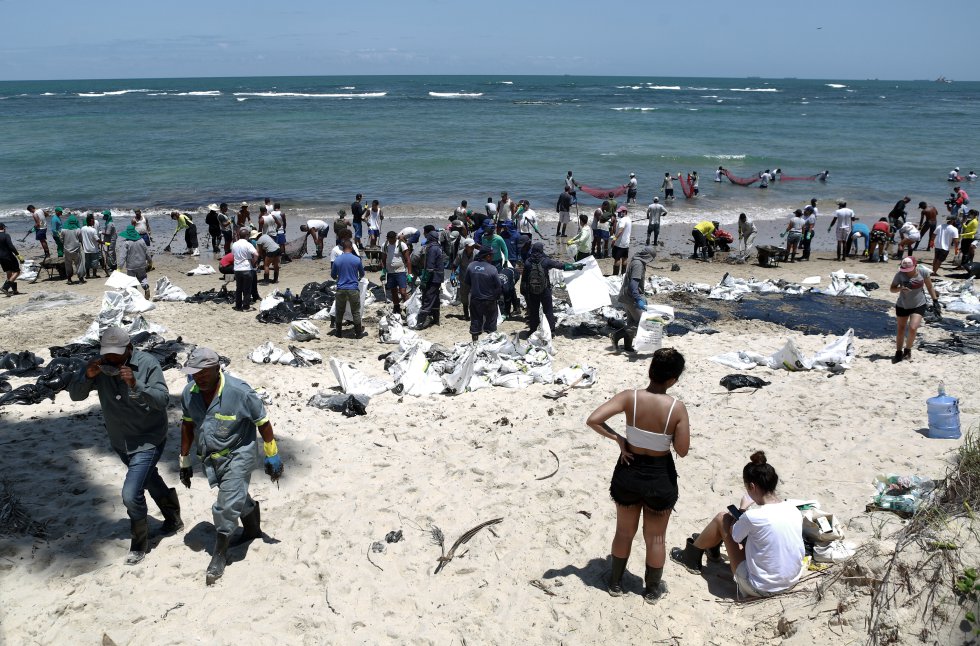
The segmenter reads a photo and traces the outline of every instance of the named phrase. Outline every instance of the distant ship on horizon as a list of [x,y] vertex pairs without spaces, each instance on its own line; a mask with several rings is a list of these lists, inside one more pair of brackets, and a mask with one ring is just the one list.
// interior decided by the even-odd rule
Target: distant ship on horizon
[[952,83],[952,80],[948,79],[945,76],[941,76],[936,79],[935,78],[935,82],[948,84]]

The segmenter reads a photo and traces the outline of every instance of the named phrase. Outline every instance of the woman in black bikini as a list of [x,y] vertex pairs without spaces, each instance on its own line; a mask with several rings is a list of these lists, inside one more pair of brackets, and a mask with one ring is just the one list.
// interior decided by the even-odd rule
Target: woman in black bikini
[[[679,457],[687,456],[690,441],[688,414],[685,405],[665,392],[677,382],[684,369],[684,357],[674,348],[664,348],[654,352],[649,371],[650,382],[646,389],[622,391],[596,409],[587,420],[587,425],[601,435],[618,442],[620,453],[612,478],[610,494],[616,504],[617,526],[611,549],[612,571],[609,582],[610,596],[622,596],[621,582],[642,512],[644,540],[646,544],[645,601],[655,604],[668,590],[661,578],[666,557],[664,539],[671,512],[678,498],[677,475],[671,453],[671,445]],[[606,422],[622,412],[626,418],[626,437],[615,432]]]

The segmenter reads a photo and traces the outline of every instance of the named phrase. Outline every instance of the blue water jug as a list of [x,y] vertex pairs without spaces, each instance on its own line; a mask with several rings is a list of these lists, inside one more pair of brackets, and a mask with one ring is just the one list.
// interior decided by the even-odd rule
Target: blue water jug
[[946,395],[944,382],[940,382],[938,396],[927,399],[928,423],[928,437],[936,439],[955,439],[961,437],[958,398]]

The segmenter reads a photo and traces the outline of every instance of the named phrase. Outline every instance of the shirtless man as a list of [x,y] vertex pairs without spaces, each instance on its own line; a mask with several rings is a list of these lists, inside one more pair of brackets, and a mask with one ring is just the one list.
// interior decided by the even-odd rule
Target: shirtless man
[[35,236],[36,240],[40,242],[46,259],[50,254],[46,239],[47,230],[46,213],[42,210],[37,209],[32,205],[28,205],[27,210],[31,215],[33,219]]
[[921,240],[925,239],[927,231],[929,235],[928,240],[927,251],[933,249],[937,225],[938,212],[936,208],[928,205],[925,201],[921,201],[918,205],[921,214],[918,229],[920,233],[920,240],[915,243],[912,251],[916,251]]

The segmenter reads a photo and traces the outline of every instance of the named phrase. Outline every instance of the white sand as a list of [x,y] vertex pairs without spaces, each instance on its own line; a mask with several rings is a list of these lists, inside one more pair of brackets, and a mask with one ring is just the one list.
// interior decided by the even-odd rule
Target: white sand
[[[75,404],[62,392],[54,403],[0,408],[0,470],[32,516],[49,524],[50,541],[0,537],[0,642],[8,644],[93,644],[106,634],[117,644],[283,643],[580,644],[605,643],[753,644],[778,642],[776,623],[785,612],[803,617],[790,644],[864,642],[864,625],[859,619],[828,633],[826,615],[810,617],[808,594],[737,606],[728,566],[710,565],[700,578],[667,561],[664,577],[671,593],[653,608],[641,600],[644,546],[638,533],[622,598],[610,598],[604,588],[616,512],[607,491],[618,448],[583,425],[589,412],[616,391],[646,385],[647,360],[614,355],[605,339],[556,339],[556,370],[584,357],[599,367],[600,382],[556,402],[541,398],[555,386],[483,390],[454,397],[400,398],[389,393],[371,400],[366,417],[350,418],[305,406],[315,390],[335,385],[329,369],[254,365],[244,353],[268,339],[282,346],[286,327],[259,324],[253,314],[205,304],[162,303],[147,317],[190,342],[207,345],[233,358],[232,371],[274,395],[269,411],[287,470],[279,488],[256,471],[250,491],[261,504],[265,539],[235,550],[222,580],[210,589],[203,582],[213,540],[212,493],[199,470],[188,492],[177,480],[179,397],[185,378],[176,371],[165,372],[173,396],[172,429],[160,468],[166,483],[178,487],[186,527],[183,535],[151,539],[151,550],[142,565],[125,566],[129,527],[119,494],[125,469],[108,447],[96,396]],[[951,394],[962,396],[964,427],[976,420],[971,360],[943,358],[916,352],[913,363],[890,364],[894,341],[858,339],[854,366],[842,376],[757,369],[752,372],[774,383],[755,394],[725,394],[718,379],[734,371],[706,359],[726,350],[776,351],[789,336],[811,354],[830,337],[804,336],[768,323],[721,322],[718,335],[668,338],[687,357],[687,370],[672,392],[688,404],[692,430],[690,455],[677,461],[681,497],[667,532],[667,547],[676,546],[741,494],[740,471],[752,451],[763,448],[780,475],[782,496],[815,499],[846,522],[848,540],[860,545],[885,521],[886,536],[902,522],[888,513],[865,514],[874,475],[886,472],[941,476],[954,441],[930,440],[915,431],[926,426],[926,401],[942,378]],[[21,291],[72,289],[95,297],[87,304],[0,319],[0,348],[43,352],[80,334],[97,311],[102,281],[75,288],[41,282]],[[685,261],[672,279],[716,282],[727,269],[736,276],[825,277],[840,264],[820,259],[774,270]],[[372,317],[368,339],[308,342],[303,346],[350,361],[370,375],[384,375],[378,355],[392,348],[378,344]],[[473,525],[501,516],[503,522],[476,535],[438,575],[433,574],[441,552],[428,535],[434,525],[444,531],[447,547]],[[190,294],[218,284],[218,278],[181,276],[196,260],[160,257],[151,281],[165,274]],[[285,266],[281,288],[327,278],[326,264],[306,261]],[[444,314],[444,325],[424,336],[447,344],[466,338],[465,324]],[[849,266],[887,286],[896,264]],[[402,541],[367,559],[369,546],[397,528],[405,533]],[[159,526],[160,513],[150,501],[151,532]],[[868,604],[866,593],[855,592],[859,615]],[[506,322],[502,331],[522,330],[522,322]],[[537,579],[556,596],[529,585]]]

